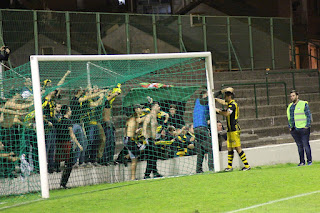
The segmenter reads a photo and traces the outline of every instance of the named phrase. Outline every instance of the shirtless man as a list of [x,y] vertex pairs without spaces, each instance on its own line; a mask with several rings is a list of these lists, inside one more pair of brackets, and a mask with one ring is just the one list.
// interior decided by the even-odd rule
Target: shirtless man
[[121,94],[121,85],[119,84],[114,88],[107,93],[104,104],[102,115],[102,123],[101,121],[102,128],[102,132],[104,135],[106,139],[104,144],[103,144],[99,147],[99,151],[102,155],[103,153],[103,159],[106,161],[101,163],[103,164],[107,164],[107,165],[113,161],[115,149],[115,130],[114,125],[112,119],[112,106],[115,99],[117,97]]
[[138,118],[139,120],[140,115],[142,112],[142,108],[139,104],[134,107],[135,113],[127,120],[126,124],[124,141],[124,146],[127,148],[132,162],[131,167],[131,180],[135,180],[136,178],[136,170],[139,154],[140,156],[140,151],[141,151],[139,146],[137,143],[137,132],[139,125]]
[[19,103],[18,104],[18,100],[22,98],[20,93],[16,93],[13,97],[6,102],[1,110],[1,134],[3,138],[3,142],[8,149],[13,152],[18,153],[19,149],[19,142],[20,144],[19,138],[20,134],[21,134],[17,125],[21,125],[25,124],[19,119],[19,116],[26,114],[20,111],[26,109],[27,109],[33,105],[33,102]]
[[157,130],[158,124],[157,119],[157,115],[160,110],[160,107],[158,102],[153,102],[150,113],[146,116],[144,121],[143,122],[143,126],[142,133],[147,143],[146,151],[147,157],[147,163],[144,180],[145,179],[151,178],[150,177],[151,172],[153,172],[153,176],[156,177],[162,177],[162,175],[158,173],[157,168],[157,163],[156,165],[157,158],[156,154],[156,149],[154,141],[156,137]]

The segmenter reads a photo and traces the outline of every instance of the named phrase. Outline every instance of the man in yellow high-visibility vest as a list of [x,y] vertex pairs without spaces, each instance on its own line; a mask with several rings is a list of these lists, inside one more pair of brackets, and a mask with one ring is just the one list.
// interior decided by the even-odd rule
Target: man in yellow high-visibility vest
[[300,156],[300,162],[297,166],[301,166],[305,165],[304,153],[306,153],[307,159],[307,165],[312,165],[312,159],[311,148],[309,142],[310,131],[311,121],[311,114],[308,103],[309,102],[300,100],[299,101],[298,92],[293,89],[290,94],[290,98],[293,103],[290,103],[287,109],[287,114],[290,132],[296,143],[298,148],[299,158]]

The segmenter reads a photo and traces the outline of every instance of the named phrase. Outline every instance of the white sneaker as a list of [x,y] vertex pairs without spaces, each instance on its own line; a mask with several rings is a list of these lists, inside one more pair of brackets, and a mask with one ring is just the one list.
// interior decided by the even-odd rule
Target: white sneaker
[[89,163],[86,163],[85,167],[88,168],[94,167],[93,166],[91,162],[87,162]]
[[98,167],[102,166],[98,163],[96,162],[95,162],[94,161],[93,166]]
[[77,163],[73,165],[74,170],[75,169],[79,168],[79,163],[77,161]]

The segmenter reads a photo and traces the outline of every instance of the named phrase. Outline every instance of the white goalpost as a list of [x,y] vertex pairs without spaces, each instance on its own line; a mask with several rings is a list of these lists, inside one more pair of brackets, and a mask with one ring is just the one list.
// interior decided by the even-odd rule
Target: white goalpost
[[[44,124],[41,92],[39,63],[44,62],[70,62],[79,61],[84,62],[85,66],[84,70],[87,70],[87,84],[91,86],[90,66],[100,66],[92,63],[91,61],[115,61],[124,60],[128,61],[133,60],[153,60],[166,59],[201,58],[205,58],[206,79],[209,104],[210,123],[213,153],[214,167],[215,172],[221,171],[219,148],[217,129],[217,123],[215,107],[214,94],[213,96],[214,86],[213,71],[211,53],[209,52],[195,52],[193,53],[176,53],[154,54],[143,54],[121,55],[78,55],[34,56],[36,55],[30,56],[30,62],[32,78],[32,85],[33,89],[36,127],[40,171],[41,189],[42,198],[49,198],[49,187],[47,163]],[[106,68],[100,67],[106,72],[110,72],[117,75],[120,75]]]

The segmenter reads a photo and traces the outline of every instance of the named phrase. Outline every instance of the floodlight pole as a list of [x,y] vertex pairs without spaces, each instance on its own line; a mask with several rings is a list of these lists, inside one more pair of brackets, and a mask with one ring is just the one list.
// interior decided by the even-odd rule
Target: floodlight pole
[[30,60],[32,79],[33,94],[34,98],[35,115],[37,135],[38,152],[39,158],[40,172],[41,190],[42,198],[49,198],[49,185],[48,180],[47,163],[45,143],[45,138],[43,118],[42,104],[41,95],[40,81],[39,68],[38,60],[37,56],[32,56],[31,55]]

